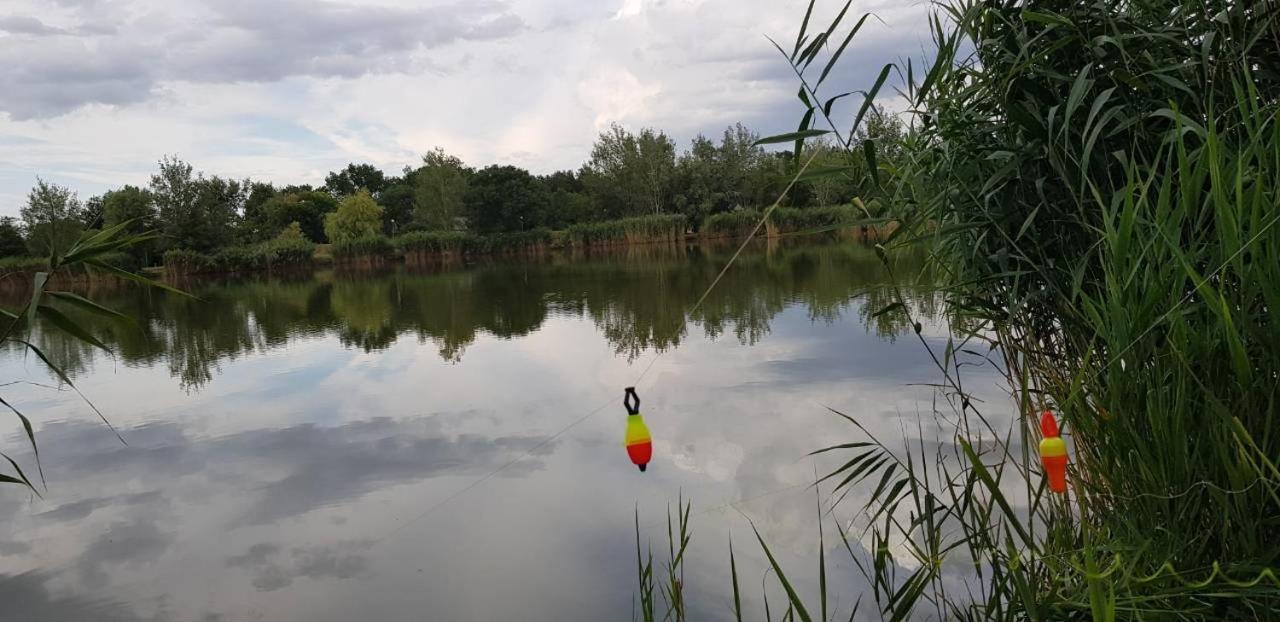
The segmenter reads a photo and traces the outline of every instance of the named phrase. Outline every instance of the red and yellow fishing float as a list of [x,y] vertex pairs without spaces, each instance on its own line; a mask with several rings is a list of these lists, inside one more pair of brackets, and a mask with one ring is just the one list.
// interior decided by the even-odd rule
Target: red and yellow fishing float
[[1042,464],[1048,479],[1049,487],[1053,492],[1061,494],[1067,492],[1066,471],[1068,460],[1066,443],[1061,437],[1056,420],[1051,411],[1046,411],[1041,415],[1040,426],[1043,438],[1040,442],[1039,448]]
[[652,440],[648,429],[639,410],[640,401],[633,387],[627,387],[624,393],[624,406],[628,413],[624,443],[630,459],[643,473],[652,457]]

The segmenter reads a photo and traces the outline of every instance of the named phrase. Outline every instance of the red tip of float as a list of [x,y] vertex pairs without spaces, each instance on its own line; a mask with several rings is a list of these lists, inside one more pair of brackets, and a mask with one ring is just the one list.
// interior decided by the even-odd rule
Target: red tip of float
[[1051,411],[1045,411],[1042,415],[1040,422],[1040,426],[1042,434],[1045,438],[1051,438],[1060,436],[1059,429],[1055,418]]
[[652,442],[645,441],[629,444],[625,447],[631,461],[643,471],[651,460],[652,456]]

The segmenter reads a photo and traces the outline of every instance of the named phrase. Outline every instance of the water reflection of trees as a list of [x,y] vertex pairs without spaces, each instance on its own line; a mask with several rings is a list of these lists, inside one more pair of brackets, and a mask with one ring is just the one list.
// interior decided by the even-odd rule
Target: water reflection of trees
[[[904,314],[872,315],[891,301],[884,269],[872,249],[852,244],[787,247],[774,244],[743,255],[698,309],[692,308],[731,255],[732,249],[652,247],[593,257],[559,257],[539,263],[502,263],[461,270],[425,272],[403,269],[382,273],[324,273],[314,276],[184,284],[199,298],[189,299],[153,290],[122,289],[95,293],[97,299],[141,321],[136,325],[106,323],[91,317],[81,317],[126,366],[151,366],[163,362],[186,388],[198,388],[212,379],[221,363],[312,336],[335,335],[344,345],[370,352],[385,349],[406,335],[434,345],[444,360],[457,362],[482,333],[505,339],[529,334],[541,327],[550,314],[590,318],[619,355],[633,358],[648,350],[663,351],[680,345],[693,324],[715,339],[731,332],[742,344],[753,344],[769,333],[771,323],[788,305],[806,308],[811,320],[832,322],[854,308],[870,330],[889,338],[910,328]],[[50,330],[38,335],[47,353],[73,374],[85,372],[98,355]],[[931,298],[906,289],[925,315],[936,313]],[[919,262],[907,256],[897,274],[916,274]]]

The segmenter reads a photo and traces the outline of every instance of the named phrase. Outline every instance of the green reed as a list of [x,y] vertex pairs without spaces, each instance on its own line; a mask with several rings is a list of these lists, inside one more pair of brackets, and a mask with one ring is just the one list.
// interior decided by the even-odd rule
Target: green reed
[[592,246],[618,244],[633,244],[663,242],[677,242],[683,239],[686,228],[687,220],[683,214],[653,215],[608,221],[573,224],[564,231],[564,240],[570,246]]
[[[827,77],[864,22],[840,29],[847,7],[827,30],[809,30],[813,4],[788,59],[799,79],[807,112],[796,132],[765,141],[797,141],[832,133],[843,147],[873,163],[880,146],[856,130],[889,78],[895,75],[911,122],[892,166],[872,167],[870,206],[892,216],[897,226],[884,245],[926,247],[949,300],[951,338],[924,339],[922,326],[901,294],[876,313],[904,315],[942,374],[938,445],[876,438],[853,415],[844,415],[858,440],[819,450],[842,461],[825,479],[854,502],[871,542],[870,561],[848,549],[872,587],[870,595],[886,619],[1260,619],[1280,616],[1280,428],[1274,422],[1280,395],[1280,179],[1280,17],[1273,3],[1147,1],[1110,3],[947,1],[932,10],[933,58],[885,66],[846,128],[833,117]],[[1070,494],[1061,497],[1045,490],[1035,451],[1037,416],[1046,408],[1059,415],[1071,445]],[[997,360],[1007,377],[1018,416],[1004,426],[966,391],[962,368],[977,358]],[[836,167],[820,174],[861,174]]]

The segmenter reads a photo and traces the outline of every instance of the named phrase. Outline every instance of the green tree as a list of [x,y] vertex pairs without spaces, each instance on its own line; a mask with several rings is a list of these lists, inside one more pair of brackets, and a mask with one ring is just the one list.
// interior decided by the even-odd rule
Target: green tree
[[280,194],[267,201],[262,208],[267,231],[274,233],[294,222],[299,223],[302,231],[309,240],[319,243],[328,241],[325,230],[325,218],[337,208],[339,202],[328,193],[316,191],[298,193]]
[[248,183],[195,173],[191,165],[175,157],[167,156],[159,162],[159,172],[151,177],[150,190],[158,211],[161,230],[174,247],[207,252],[226,246],[232,241],[239,216],[248,196]]
[[[151,195],[147,190],[126,184],[123,188],[105,193],[102,197],[102,220],[104,225],[109,227],[128,222],[125,230],[129,235],[138,236],[157,229],[157,213],[155,203]],[[135,243],[128,252],[145,265],[149,265],[156,249],[153,240]]]
[[54,252],[60,252],[70,247],[78,238],[82,229],[83,208],[75,192],[63,186],[48,183],[37,177],[37,184],[28,195],[27,204],[19,211],[27,231],[27,241],[29,250],[37,256],[47,256]]
[[555,229],[563,229],[571,225],[592,220],[593,212],[590,197],[586,195],[582,179],[572,171],[559,171],[552,174],[539,177],[538,180],[547,193],[545,226]]
[[23,256],[27,254],[28,250],[18,222],[13,216],[0,217],[0,257],[6,257]]
[[326,177],[324,189],[336,199],[355,194],[359,189],[365,189],[376,197],[380,195],[388,185],[388,180],[381,170],[370,164],[356,164],[352,163],[341,171],[329,173]]
[[597,200],[602,201],[604,210],[611,217],[632,216],[663,213],[668,206],[675,169],[675,145],[664,133],[646,128],[636,135],[615,124],[599,136],[593,148],[589,166],[594,174],[588,177],[588,186]]
[[324,229],[329,241],[336,243],[379,234],[382,229],[382,207],[377,204],[367,190],[360,190],[344,199],[335,211],[326,217]]
[[477,172],[470,180],[464,202],[468,225],[474,231],[483,234],[529,230],[545,225],[547,194],[545,188],[528,172],[517,167],[494,165]]
[[406,167],[405,176],[390,178],[385,189],[381,193],[377,200],[384,209],[384,232],[389,235],[393,235],[411,227],[415,201],[414,172]]
[[458,220],[463,214],[463,200],[467,191],[469,171],[461,159],[447,154],[439,147],[423,156],[423,166],[413,173],[414,201],[413,222],[418,227],[430,230],[452,230],[458,228]]
[[264,207],[267,202],[279,194],[275,187],[271,183],[251,182],[249,188],[248,195],[245,201],[239,227],[239,237],[242,242],[258,242],[269,238],[273,234],[274,229],[267,220],[266,211]]

